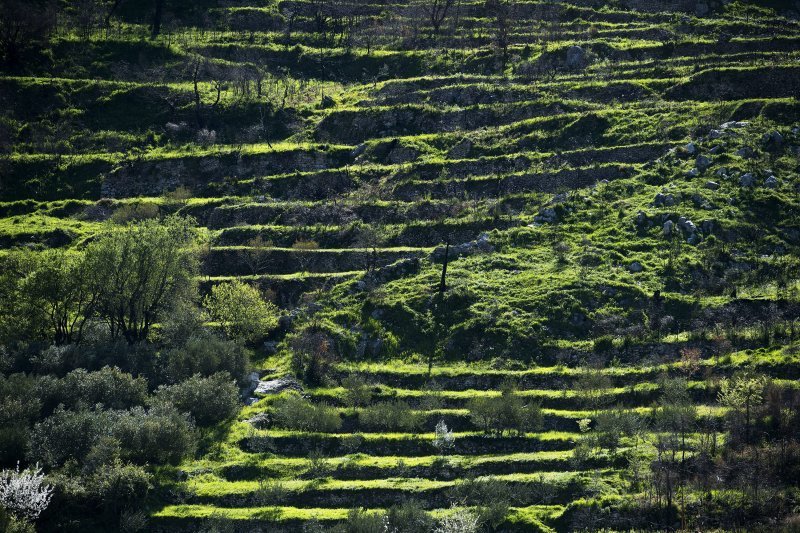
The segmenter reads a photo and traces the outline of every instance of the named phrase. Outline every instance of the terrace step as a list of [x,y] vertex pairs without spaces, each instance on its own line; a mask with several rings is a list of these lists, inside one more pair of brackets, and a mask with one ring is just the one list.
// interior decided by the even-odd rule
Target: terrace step
[[[571,453],[558,451],[486,456],[452,456],[390,457],[375,457],[359,455],[325,459],[324,474],[332,479],[347,480],[372,480],[401,477],[451,481],[472,476],[492,476],[506,474],[573,470],[575,465]],[[216,467],[213,471],[225,480],[234,481],[290,477],[300,479],[311,479],[317,475],[310,460],[302,458],[290,459],[283,457],[254,462],[247,460]],[[621,457],[595,456],[581,463],[583,468],[608,468],[622,461]]]
[[[420,248],[404,247],[376,249],[324,249],[256,248],[240,246],[241,247],[215,247],[210,249],[201,266],[201,274],[212,277],[262,274],[291,274],[299,272],[322,273],[338,273],[365,270],[371,265],[375,267],[385,266],[401,259],[427,256],[432,250],[428,248]],[[248,264],[247,254],[256,254],[258,263],[264,267],[254,272],[253,264]]]
[[[342,434],[338,435],[328,434],[293,432],[280,432],[272,431],[241,439],[238,444],[244,450],[252,453],[275,452],[279,450],[282,455],[288,457],[306,457],[313,452],[331,456],[354,453],[364,453],[377,456],[427,456],[437,453],[431,434]],[[523,436],[512,436],[492,437],[477,433],[460,433],[455,435],[456,440],[452,453],[466,455],[504,454],[543,451],[563,451],[572,449],[579,435],[575,433],[542,433]]]
[[[453,491],[458,482],[429,480],[414,478],[390,478],[377,480],[288,481],[283,483],[287,491],[278,503],[299,508],[335,508],[349,506],[354,501],[367,508],[387,508],[399,501],[412,498],[428,509],[446,508],[451,504]],[[516,505],[565,504],[586,494],[586,481],[591,478],[600,479],[612,473],[608,471],[582,472],[540,472],[533,474],[518,474],[493,476],[493,478],[507,483],[512,488]],[[226,507],[260,506],[266,503],[259,493],[260,481],[242,481],[230,482],[199,478],[197,482],[190,480],[188,484],[190,493],[187,503],[193,503]]]

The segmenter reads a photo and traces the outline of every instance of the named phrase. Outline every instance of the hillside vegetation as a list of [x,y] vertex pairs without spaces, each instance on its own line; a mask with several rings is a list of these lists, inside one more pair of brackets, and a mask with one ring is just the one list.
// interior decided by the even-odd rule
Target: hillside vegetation
[[230,0],[0,0],[0,464],[3,481],[40,467],[52,497],[35,513],[0,495],[0,526],[12,531],[188,531],[425,532],[624,530],[792,530],[800,526],[800,100],[800,3],[775,1],[541,0]]

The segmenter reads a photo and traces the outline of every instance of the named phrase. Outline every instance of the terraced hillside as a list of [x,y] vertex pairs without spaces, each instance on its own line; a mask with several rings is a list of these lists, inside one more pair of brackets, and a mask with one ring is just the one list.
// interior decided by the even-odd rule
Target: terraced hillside
[[[752,493],[753,472],[734,466],[714,478],[698,464],[727,464],[720,454],[741,406],[726,395],[732,385],[757,372],[765,421],[781,419],[766,407],[767,398],[786,398],[787,434],[797,438],[797,336],[800,228],[800,7],[783,2],[533,1],[398,1],[393,3],[240,0],[173,7],[157,33],[149,25],[150,10],[123,2],[104,27],[57,28],[47,47],[31,51],[0,77],[0,246],[5,249],[83,249],[108,227],[173,214],[193,217],[203,234],[200,291],[236,278],[258,286],[282,311],[278,327],[249,349],[261,386],[236,420],[204,435],[200,454],[177,467],[157,468],[147,527],[157,530],[318,531],[339,525],[346,531],[369,531],[370,517],[390,509],[386,524],[405,516],[478,518],[486,530],[727,528],[797,523],[796,453],[769,488]],[[390,531],[421,531],[434,526],[424,522]],[[750,402],[745,443],[750,446]]]

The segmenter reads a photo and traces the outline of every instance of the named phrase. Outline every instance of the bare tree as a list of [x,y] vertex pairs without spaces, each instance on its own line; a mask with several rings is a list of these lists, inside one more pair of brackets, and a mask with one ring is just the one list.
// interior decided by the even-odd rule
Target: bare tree
[[45,40],[55,27],[57,9],[54,0],[0,0],[0,52],[3,64],[10,69],[19,69],[23,51]]
[[446,18],[448,13],[455,3],[456,0],[429,0],[423,7],[429,22],[431,24],[433,36],[438,36],[440,33],[441,27]]

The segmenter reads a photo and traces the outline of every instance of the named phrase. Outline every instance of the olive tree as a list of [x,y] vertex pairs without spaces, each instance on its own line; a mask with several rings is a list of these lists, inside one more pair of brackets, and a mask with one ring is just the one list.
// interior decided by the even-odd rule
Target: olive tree
[[131,344],[146,340],[154,323],[178,302],[196,294],[195,276],[198,270],[198,258],[193,246],[195,242],[194,220],[188,218],[171,216],[163,220],[148,220],[107,232],[86,249],[87,267],[99,294],[96,304],[97,315],[108,324],[112,338],[122,338]]

